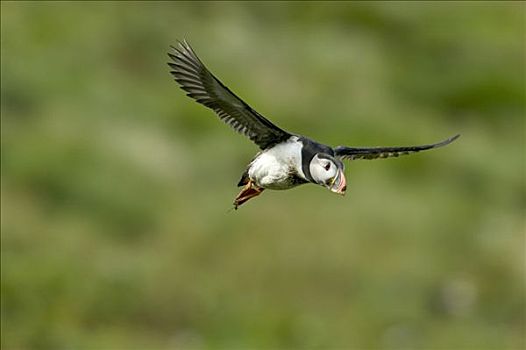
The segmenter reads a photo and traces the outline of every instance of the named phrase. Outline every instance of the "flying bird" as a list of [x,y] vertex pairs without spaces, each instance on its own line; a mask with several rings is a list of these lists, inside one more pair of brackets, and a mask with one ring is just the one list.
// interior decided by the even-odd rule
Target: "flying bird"
[[415,146],[391,147],[351,147],[343,146],[331,147],[301,135],[285,131],[256,111],[234,93],[209,71],[186,40],[178,43],[177,47],[172,46],[172,52],[168,53],[172,61],[167,64],[171,67],[171,73],[177,82],[187,95],[215,112],[219,118],[238,132],[246,136],[256,144],[261,150],[248,165],[237,186],[242,188],[233,203],[235,209],[247,201],[261,194],[265,189],[278,190],[286,190],[302,184],[311,183],[322,186],[335,193],[344,195],[347,187],[342,160],[370,159],[395,157],[441,147],[449,144],[458,138],[458,134],[438,143]]

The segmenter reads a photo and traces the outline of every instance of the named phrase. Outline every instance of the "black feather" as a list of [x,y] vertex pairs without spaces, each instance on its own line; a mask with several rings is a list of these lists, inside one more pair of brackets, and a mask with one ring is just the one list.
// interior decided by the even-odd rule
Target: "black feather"
[[188,96],[216,112],[221,119],[235,130],[247,136],[262,149],[266,149],[286,140],[292,135],[281,129],[257,112],[237,96],[212,74],[204,65],[187,42],[178,42],[178,47],[171,46],[174,52],[167,55],[174,61],[168,63],[171,69],[171,73],[182,89],[186,91]]
[[426,150],[442,147],[456,140],[461,135],[459,134],[440,142],[433,144],[414,146],[390,147],[365,147],[359,148],[353,147],[339,146],[334,149],[335,155],[341,158],[350,160],[361,159],[373,159],[382,158],[397,157],[400,155],[405,155]]

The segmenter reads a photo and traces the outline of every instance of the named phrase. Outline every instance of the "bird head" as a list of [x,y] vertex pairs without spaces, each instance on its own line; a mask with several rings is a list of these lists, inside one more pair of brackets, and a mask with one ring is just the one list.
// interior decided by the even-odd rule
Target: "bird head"
[[312,159],[309,166],[311,176],[315,183],[327,188],[332,192],[342,195],[344,195],[346,190],[346,181],[344,173],[344,165],[340,160],[326,153],[317,153]]

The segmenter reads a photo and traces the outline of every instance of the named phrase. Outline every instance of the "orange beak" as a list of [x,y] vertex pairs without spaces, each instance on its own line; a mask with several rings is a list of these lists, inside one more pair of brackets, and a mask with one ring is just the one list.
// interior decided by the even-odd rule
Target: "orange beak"
[[341,195],[345,195],[346,187],[346,179],[344,174],[342,170],[339,170],[338,174],[333,184],[330,189],[332,193],[333,192]]

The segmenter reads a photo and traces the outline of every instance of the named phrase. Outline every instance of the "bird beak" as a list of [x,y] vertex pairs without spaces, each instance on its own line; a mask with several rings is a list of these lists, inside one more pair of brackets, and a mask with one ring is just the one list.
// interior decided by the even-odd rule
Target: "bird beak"
[[333,192],[341,195],[345,195],[346,187],[346,181],[345,176],[342,170],[339,170],[337,175],[333,183],[330,188],[331,192]]

